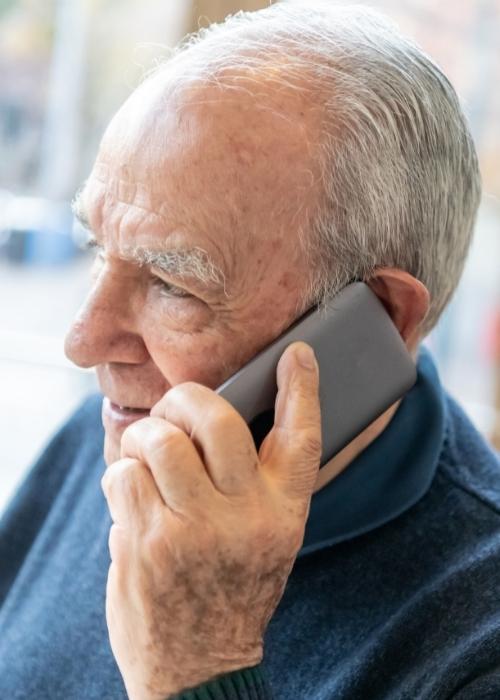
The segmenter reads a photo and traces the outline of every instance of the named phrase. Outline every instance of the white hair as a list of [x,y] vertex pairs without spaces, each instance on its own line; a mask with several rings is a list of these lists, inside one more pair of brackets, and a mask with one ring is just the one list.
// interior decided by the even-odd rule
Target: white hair
[[248,90],[262,78],[304,93],[313,104],[322,109],[322,127],[317,137],[318,168],[321,174],[319,204],[310,215],[308,229],[299,236],[311,260],[311,276],[306,285],[303,310],[315,303],[323,304],[351,280],[369,280],[375,269],[388,266],[408,271],[429,289],[431,308],[420,330],[423,337],[435,324],[459,282],[470,243],[481,190],[477,159],[473,141],[454,89],[436,64],[384,17],[365,6],[341,6],[311,1],[277,4],[257,12],[240,12],[194,34],[178,47],[167,63],[181,63],[181,83],[202,79],[226,86],[228,77],[243,76],[242,89]]
[[140,266],[144,265],[158,268],[166,273],[181,277],[191,277],[206,285],[215,284],[225,290],[226,281],[224,272],[203,248],[196,246],[187,250],[177,249],[163,251],[153,250],[140,246],[133,246],[129,249],[125,249],[132,259]]

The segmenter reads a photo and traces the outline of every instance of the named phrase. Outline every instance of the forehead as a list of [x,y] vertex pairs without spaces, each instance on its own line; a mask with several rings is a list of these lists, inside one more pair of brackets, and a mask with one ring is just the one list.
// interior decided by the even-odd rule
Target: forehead
[[94,168],[85,188],[84,202],[93,230],[119,231],[122,238],[132,236],[151,239],[183,235],[190,237],[190,244],[213,246],[230,268],[236,264],[237,258],[254,250],[256,242],[268,246],[291,221],[297,224],[297,216],[313,195],[314,165],[310,136],[310,125],[305,117],[306,108],[294,94],[277,93],[253,95],[252,91],[227,89],[209,85],[182,87],[166,73],[148,81],[135,91],[113,119],[104,136]]

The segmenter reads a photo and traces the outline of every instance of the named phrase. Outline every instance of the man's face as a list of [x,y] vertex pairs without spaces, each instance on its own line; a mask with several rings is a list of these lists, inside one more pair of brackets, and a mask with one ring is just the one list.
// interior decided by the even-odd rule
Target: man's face
[[[306,212],[314,205],[312,192],[313,176],[304,124],[304,108],[293,95],[274,96],[266,108],[242,92],[226,91],[212,87],[199,87],[173,94],[165,74],[143,85],[128,100],[109,125],[93,169],[80,198],[91,231],[100,247],[93,269],[92,288],[67,337],[66,353],[73,362],[84,367],[95,366],[100,387],[104,395],[105,459],[108,465],[120,457],[120,438],[127,424],[148,414],[150,409],[172,385],[190,380],[215,388],[294,321],[309,272],[298,245],[298,228],[306,223]],[[224,271],[225,285],[199,282],[194,276],[167,272],[156,265],[130,258],[133,249],[157,252],[201,249]],[[284,108],[290,117],[286,119],[276,112]]]

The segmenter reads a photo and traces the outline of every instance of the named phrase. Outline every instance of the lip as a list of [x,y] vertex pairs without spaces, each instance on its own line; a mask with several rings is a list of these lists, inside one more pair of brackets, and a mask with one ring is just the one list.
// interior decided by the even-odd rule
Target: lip
[[150,409],[145,409],[133,411],[125,410],[120,409],[119,405],[113,403],[106,395],[103,400],[102,411],[102,416],[105,429],[109,427],[122,430],[134,422],[150,415]]

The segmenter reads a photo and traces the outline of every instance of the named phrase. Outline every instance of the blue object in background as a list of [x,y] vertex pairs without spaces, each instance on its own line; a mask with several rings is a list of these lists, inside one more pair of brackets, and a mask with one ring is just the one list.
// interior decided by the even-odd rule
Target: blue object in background
[[25,247],[24,263],[34,265],[56,265],[63,264],[73,259],[78,252],[70,233],[66,232],[44,231],[32,231],[27,233]]
[[55,202],[39,198],[18,197],[13,200],[5,217],[4,228],[8,235],[4,248],[7,259],[11,262],[28,265],[47,266],[62,265],[76,257],[81,251],[74,239],[72,232],[72,225],[73,219],[70,204],[66,202]]

